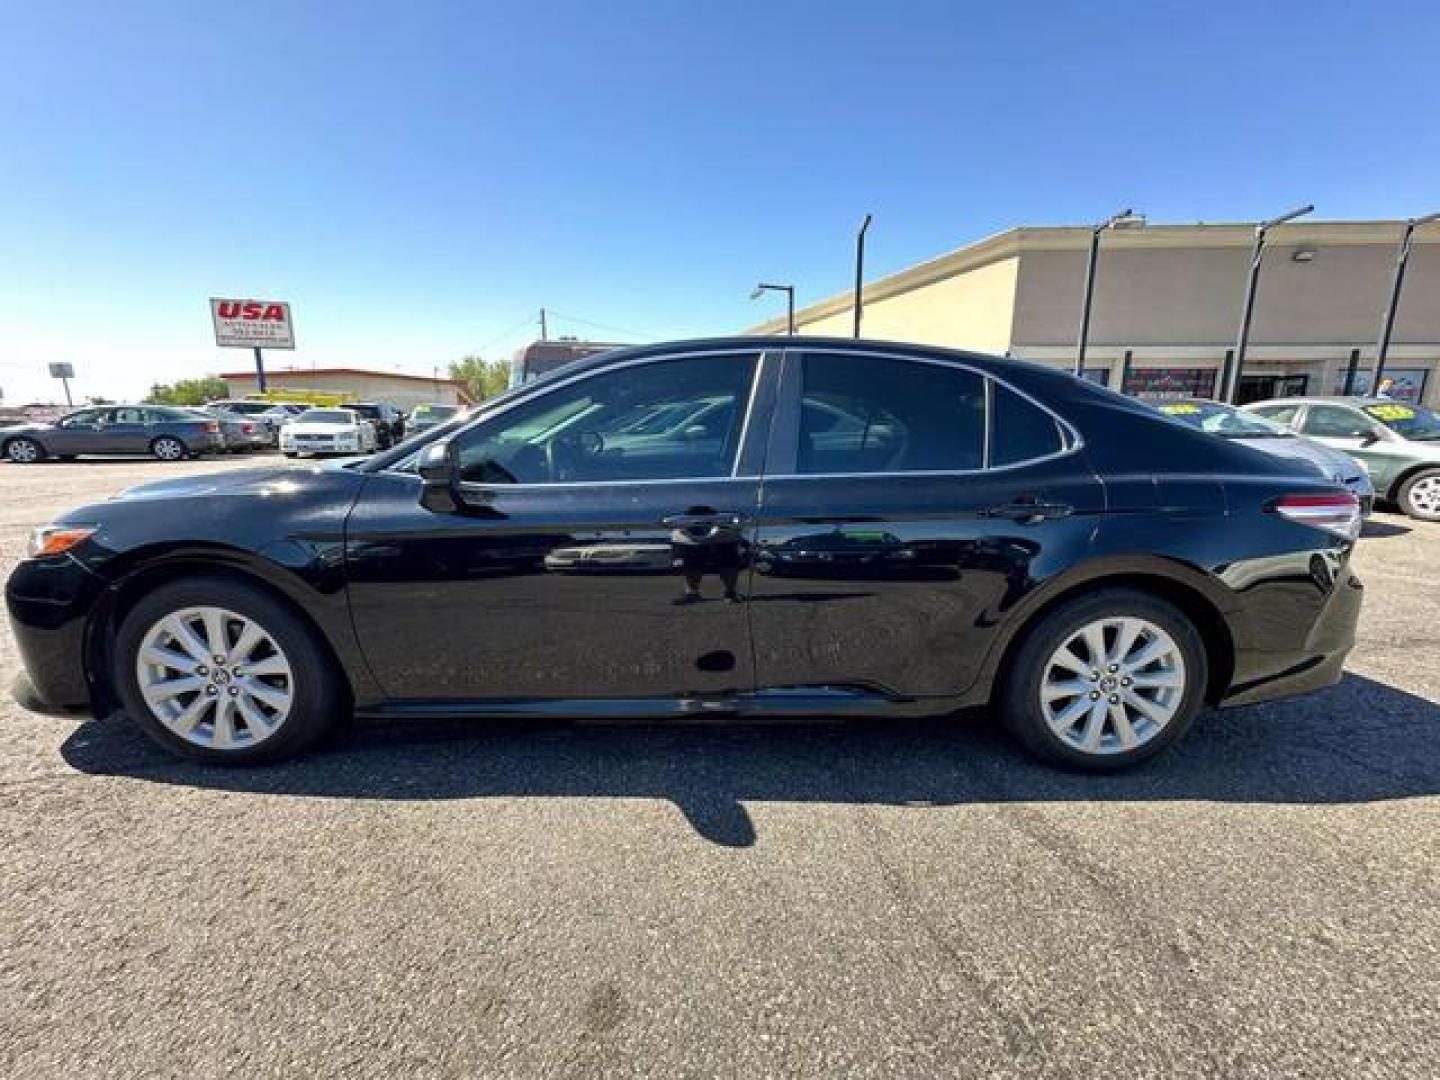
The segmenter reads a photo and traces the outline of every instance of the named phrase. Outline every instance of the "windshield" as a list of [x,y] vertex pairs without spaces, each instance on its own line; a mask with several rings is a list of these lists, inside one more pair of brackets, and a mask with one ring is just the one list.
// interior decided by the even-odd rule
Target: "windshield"
[[1364,406],[1364,411],[1407,439],[1422,441],[1440,441],[1440,416],[1428,409],[1412,405],[1396,403],[1382,403]]
[[412,419],[426,419],[443,420],[454,416],[457,411],[455,407],[434,405],[420,405],[413,410]]
[[1192,427],[1210,433],[1226,437],[1291,437],[1291,433],[1283,427],[1262,417],[1220,403],[1196,400],[1165,403],[1157,406],[1158,411]]
[[312,410],[307,413],[298,422],[308,423],[353,424],[356,420],[354,413],[348,410]]

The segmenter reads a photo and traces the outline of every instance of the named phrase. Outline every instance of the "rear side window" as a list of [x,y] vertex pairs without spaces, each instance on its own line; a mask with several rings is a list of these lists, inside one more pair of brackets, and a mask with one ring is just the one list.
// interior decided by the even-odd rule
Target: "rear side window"
[[909,472],[974,470],[983,467],[985,415],[984,380],[976,373],[948,366],[860,355],[809,353],[803,359],[803,382],[797,467],[800,474]]
[[1375,426],[1358,412],[1342,406],[1322,405],[1311,405],[1307,412],[1302,427],[1303,433],[1316,436],[1346,438],[1363,437]]
[[1064,450],[1064,438],[1059,426],[1052,416],[1014,391],[997,382],[994,387],[992,422],[991,465],[1003,466],[1054,455]]

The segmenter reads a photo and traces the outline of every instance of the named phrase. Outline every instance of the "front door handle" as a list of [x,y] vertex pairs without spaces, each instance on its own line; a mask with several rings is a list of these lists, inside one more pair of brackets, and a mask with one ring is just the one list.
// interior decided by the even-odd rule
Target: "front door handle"
[[744,527],[749,521],[746,515],[736,512],[686,512],[663,517],[660,523],[667,528],[680,529],[708,527],[718,529],[739,529]]
[[1025,523],[1032,523],[1044,520],[1065,517],[1073,513],[1073,507],[1066,504],[1022,500],[1018,500],[1010,503],[990,508],[984,512],[987,517],[1000,518]]

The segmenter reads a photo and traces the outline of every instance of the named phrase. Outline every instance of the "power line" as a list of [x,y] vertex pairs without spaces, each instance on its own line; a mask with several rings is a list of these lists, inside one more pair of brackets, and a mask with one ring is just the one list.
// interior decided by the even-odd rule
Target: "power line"
[[576,316],[549,308],[549,313],[566,321],[603,330],[621,334],[626,336],[654,340],[661,336],[649,332],[621,327]]

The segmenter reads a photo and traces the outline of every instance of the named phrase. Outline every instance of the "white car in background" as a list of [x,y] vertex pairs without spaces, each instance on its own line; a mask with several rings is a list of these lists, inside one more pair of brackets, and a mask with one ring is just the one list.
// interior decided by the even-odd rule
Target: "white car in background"
[[364,454],[374,452],[377,446],[376,428],[370,421],[352,410],[340,408],[317,408],[306,411],[283,426],[279,435],[280,449],[285,456],[336,454]]

